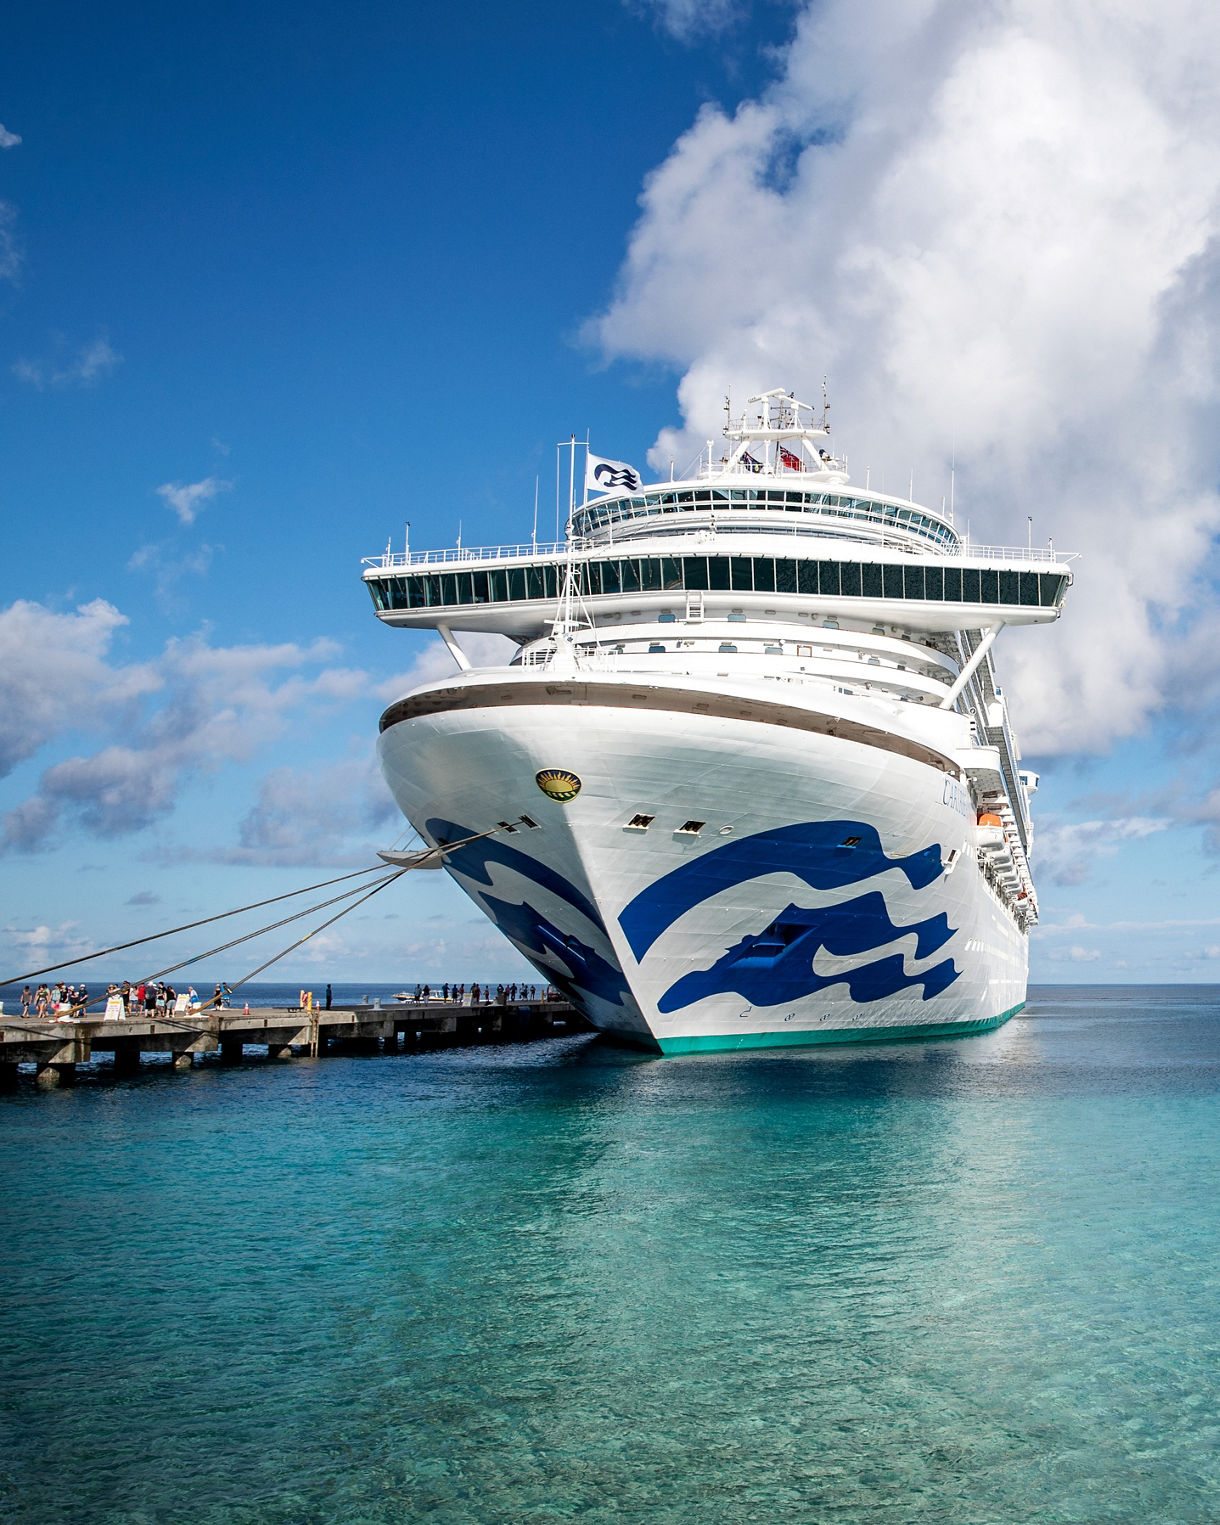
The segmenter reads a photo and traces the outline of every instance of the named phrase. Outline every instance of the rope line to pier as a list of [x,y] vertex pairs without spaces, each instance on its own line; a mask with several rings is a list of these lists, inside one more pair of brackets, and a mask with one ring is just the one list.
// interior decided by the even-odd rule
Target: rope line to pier
[[[230,986],[230,990],[238,989],[320,932],[325,930],[351,911],[357,908],[411,870],[406,867],[397,870],[378,882],[371,890],[363,891],[363,886],[337,897],[261,930],[268,931],[309,914],[315,910],[329,907],[341,899],[346,899],[357,893],[360,897],[292,943]],[[222,1036],[205,1027],[199,1027],[172,1016],[156,1016],[150,1019],[151,1024],[169,1025],[179,1031],[197,1036]],[[0,1025],[44,1038],[48,1036],[45,1032],[18,1022],[0,1020]],[[213,995],[200,1009],[201,1013],[216,1005],[218,998]],[[254,932],[250,937],[260,935]]]
[[[362,892],[365,886],[358,886],[320,903],[308,907],[289,916],[202,953],[148,975],[142,982],[147,985],[184,968],[303,918]],[[408,871],[405,867],[377,882],[378,889]]]
[[318,926],[312,929],[295,942],[236,982],[232,989],[238,988],[303,944],[318,933],[326,929],[351,911],[357,908],[410,870],[404,868],[381,881],[355,901]]
[[[50,972],[72,967],[81,963],[132,948],[248,911],[265,907],[296,896],[385,869],[388,865],[383,862],[332,879],[291,891],[170,929],[96,951],[16,976],[0,980],[0,985],[17,985]],[[455,849],[507,829],[503,823],[490,830],[432,848],[421,849],[418,855],[420,862],[435,855],[442,857]],[[179,964],[160,973],[167,974],[186,965]],[[400,872],[405,872],[419,864],[402,865]],[[262,929],[266,932],[286,923],[280,922]],[[218,952],[237,944],[230,943],[212,952]],[[162,976],[154,975],[148,978],[155,979]],[[324,906],[316,906],[310,909],[320,909]],[[323,905],[335,903],[331,900]],[[210,956],[204,953],[200,958]]]
[[89,953],[72,959],[0,981],[4,985],[18,984],[44,974],[69,967],[195,928],[251,910],[258,909],[277,902],[383,869],[385,864],[377,864],[336,878],[256,902],[170,929]]

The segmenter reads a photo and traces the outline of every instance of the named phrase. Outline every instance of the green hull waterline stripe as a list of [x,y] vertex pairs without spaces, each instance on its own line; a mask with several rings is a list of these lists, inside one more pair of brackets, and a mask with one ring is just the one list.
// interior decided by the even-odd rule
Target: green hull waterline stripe
[[873,1043],[971,1035],[993,1030],[1024,1009],[1022,1003],[994,1017],[965,1022],[863,1028],[798,1030],[664,1038],[657,1040],[663,1055],[674,1055],[747,1049],[869,1042]]

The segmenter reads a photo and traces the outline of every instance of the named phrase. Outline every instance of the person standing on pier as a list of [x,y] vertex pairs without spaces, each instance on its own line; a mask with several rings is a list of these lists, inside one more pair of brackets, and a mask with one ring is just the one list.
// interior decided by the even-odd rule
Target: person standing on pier
[[21,1014],[23,1017],[28,1016],[32,998],[31,990],[28,984],[23,989],[21,995]]
[[325,997],[325,1009],[329,1012],[332,1008],[332,985],[328,982],[326,986]]

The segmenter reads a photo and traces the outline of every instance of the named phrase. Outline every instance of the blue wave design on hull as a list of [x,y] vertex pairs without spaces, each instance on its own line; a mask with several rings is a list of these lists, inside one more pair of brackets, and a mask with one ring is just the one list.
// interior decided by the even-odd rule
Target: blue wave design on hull
[[[527,901],[515,906],[492,895],[481,894],[480,899],[493,922],[552,982],[579,1005],[580,999],[574,988],[621,1007],[628,988],[618,967],[600,955],[593,947],[571,934],[565,934]],[[555,969],[549,961],[557,957],[571,972],[569,977]]]
[[[669,927],[689,910],[722,891],[763,875],[784,871],[802,878],[812,889],[827,890],[857,883],[893,868],[901,870],[916,891],[929,885],[942,873],[942,852],[938,843],[907,856],[891,858],[883,851],[877,830],[868,823],[840,820],[802,823],[771,829],[727,843],[679,866],[639,893],[622,912],[618,921],[638,961]],[[857,846],[844,846],[848,837],[858,838]]]
[[[527,901],[516,905],[480,890],[473,892],[493,922],[547,978],[579,1006],[582,992],[621,1007],[629,991],[620,969],[575,935],[564,932]],[[609,940],[603,921],[591,901],[562,875],[529,855],[494,837],[465,843],[446,860],[452,871],[490,889],[494,885],[489,865],[496,864],[517,873],[572,906]],[[474,835],[471,828],[440,818],[429,819],[424,826],[428,835],[441,845]],[[547,960],[557,957],[571,972],[570,977],[553,968]]]
[[951,958],[919,974],[906,973],[903,954],[894,954],[839,974],[821,976],[812,968],[816,955],[823,949],[834,956],[847,956],[875,949],[913,932],[916,936],[916,958],[923,959],[944,945],[955,933],[944,913],[903,927],[892,922],[882,894],[873,892],[834,906],[810,910],[791,904],[760,934],[748,936],[728,950],[710,969],[688,973],[673,984],[658,1001],[658,1010],[669,1013],[712,995],[736,993],[754,1005],[771,1006],[797,1001],[834,984],[846,984],[853,1002],[872,1002],[922,984],[924,1002],[943,991],[960,976]]
[[[453,870],[491,888],[493,882],[487,865],[494,863],[509,868],[555,894],[581,912],[592,924],[605,933],[604,924],[594,905],[586,896],[560,874],[527,854],[494,837],[467,843],[450,855],[446,862]],[[441,845],[474,835],[473,829],[439,818],[431,818],[425,824],[426,833]]]

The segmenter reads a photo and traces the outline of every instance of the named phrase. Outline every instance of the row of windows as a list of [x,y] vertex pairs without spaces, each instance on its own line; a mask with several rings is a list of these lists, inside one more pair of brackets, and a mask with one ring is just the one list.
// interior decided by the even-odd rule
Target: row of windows
[[814,513],[825,516],[860,520],[913,531],[941,545],[956,545],[957,537],[951,529],[920,510],[851,495],[766,488],[740,488],[681,489],[598,501],[577,512],[573,527],[577,534],[587,534],[603,526],[643,517],[711,509],[779,510],[790,513]]
[[[623,558],[579,563],[576,568],[579,591],[584,597],[660,591],[733,591],[1051,607],[1061,604],[1067,578],[1059,573],[824,560],[808,561],[762,556],[704,556]],[[368,580],[374,603],[379,610],[414,609],[535,600],[556,600],[563,582],[563,563],[554,562],[542,565],[384,577]]]

